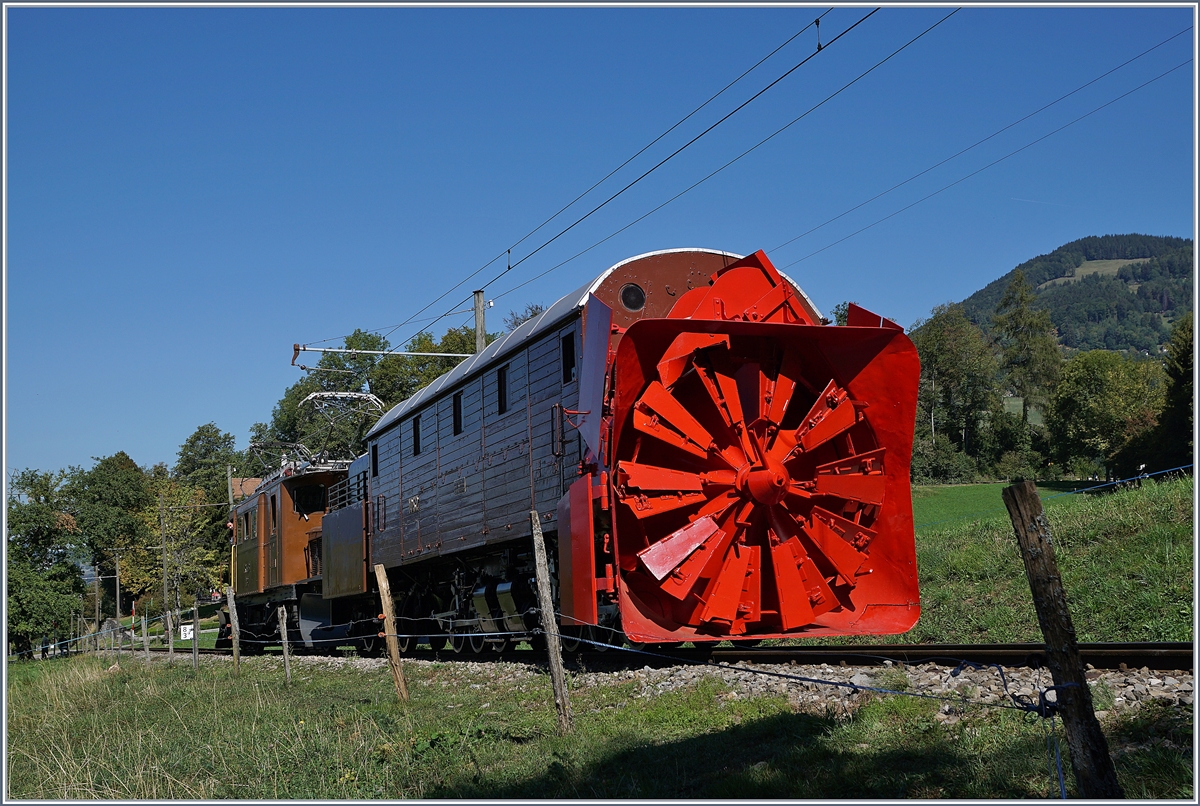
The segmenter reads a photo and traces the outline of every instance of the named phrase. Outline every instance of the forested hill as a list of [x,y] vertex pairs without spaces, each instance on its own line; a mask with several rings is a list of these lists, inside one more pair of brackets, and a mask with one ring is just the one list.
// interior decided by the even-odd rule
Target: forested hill
[[986,331],[990,331],[992,315],[1018,268],[1035,291],[1035,306],[1048,310],[1063,345],[1069,348],[1153,351],[1167,342],[1172,321],[1192,308],[1194,263],[1192,239],[1131,234],[1085,237],[1023,263],[962,302],[966,316]]

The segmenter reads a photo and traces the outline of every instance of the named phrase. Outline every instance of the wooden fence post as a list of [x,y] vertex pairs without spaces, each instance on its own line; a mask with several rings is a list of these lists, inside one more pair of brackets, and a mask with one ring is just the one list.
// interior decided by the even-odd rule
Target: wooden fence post
[[278,621],[282,644],[286,684],[290,686],[291,680],[289,652],[289,646],[286,609],[283,605],[280,605],[277,610]]
[[173,665],[174,657],[173,625],[170,611],[164,608],[164,634],[167,642],[168,650],[168,659],[169,665]]
[[391,595],[385,567],[381,563],[374,566],[384,617],[384,627],[390,667],[399,698],[406,703],[410,699],[400,660],[394,609],[394,603]]
[[142,634],[145,657],[148,661],[150,657],[150,645],[148,631],[148,622],[146,617],[143,613],[141,620],[142,626]]
[[545,634],[553,691],[558,717],[558,726],[561,734],[571,733],[573,725],[560,644],[551,593],[548,564],[539,513],[535,510],[530,512],[535,561],[537,587],[542,626]]
[[1008,486],[1001,493],[1011,519],[1024,563],[1040,627],[1044,637],[1047,662],[1056,688],[1058,709],[1062,716],[1076,782],[1082,797],[1089,799],[1112,799],[1126,797],[1117,778],[1106,740],[1094,712],[1092,698],[1078,650],[1076,637],[1057,565],[1049,525],[1033,482],[1026,481]]
[[240,632],[234,598],[234,592],[232,586],[226,586],[226,596],[229,609],[231,630],[231,637],[235,670],[235,674],[240,673]]
[[193,607],[193,632],[192,647],[193,669],[198,671],[199,645],[199,627],[198,608],[195,604]]

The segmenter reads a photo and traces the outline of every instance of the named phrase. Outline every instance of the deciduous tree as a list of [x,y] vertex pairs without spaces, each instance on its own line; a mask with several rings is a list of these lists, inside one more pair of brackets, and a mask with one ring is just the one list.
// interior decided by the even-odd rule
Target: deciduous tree
[[979,442],[979,432],[984,423],[984,414],[998,408],[997,363],[982,331],[967,319],[959,305],[945,304],[934,308],[929,319],[914,325],[911,337],[919,352],[921,363],[920,405],[931,417],[931,432],[944,434],[958,449],[972,455]]
[[1079,354],[1064,363],[1061,378],[1051,400],[1048,428],[1059,460],[1065,464],[1077,458],[1091,459],[1109,462],[1119,450],[1155,425],[1164,400],[1165,378],[1161,364],[1152,360],[1137,361],[1115,352],[1096,350]]
[[75,519],[66,509],[63,491],[64,473],[44,473],[27,469],[14,474],[10,479],[6,504],[7,523],[6,546],[7,571],[6,616],[8,639],[15,652],[27,652],[41,637],[66,638],[70,631],[72,614],[80,610],[83,585],[79,564],[80,531]]

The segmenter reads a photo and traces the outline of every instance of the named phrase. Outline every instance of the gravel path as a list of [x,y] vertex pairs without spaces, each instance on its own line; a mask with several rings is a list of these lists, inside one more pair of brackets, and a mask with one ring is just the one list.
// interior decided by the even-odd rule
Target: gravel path
[[[573,687],[578,689],[633,682],[633,698],[655,697],[674,690],[690,687],[706,676],[719,679],[731,689],[721,697],[729,699],[762,696],[786,696],[797,710],[825,711],[829,708],[852,710],[863,697],[856,689],[760,674],[766,672],[860,686],[902,690],[955,699],[942,705],[937,719],[951,724],[958,720],[959,703],[1007,704],[1011,702],[996,668],[966,669],[954,677],[950,668],[930,663],[917,666],[903,666],[889,662],[883,666],[865,667],[819,665],[739,663],[732,667],[707,665],[592,671],[581,669],[570,673]],[[1095,690],[1103,686],[1112,696],[1110,710],[1117,713],[1157,699],[1171,705],[1191,707],[1194,703],[1194,678],[1192,672],[1142,669],[1122,671],[1088,669],[1087,675]],[[436,677],[441,684],[483,688],[490,683],[528,681],[548,675],[544,667],[525,663],[460,661],[438,662],[406,658],[405,667],[438,667]],[[1009,692],[1036,701],[1038,688],[1052,683],[1048,669],[1004,668]],[[293,659],[294,669],[332,667],[385,670],[387,660],[350,657],[298,656]],[[246,663],[282,665],[279,657],[260,656],[242,660]],[[1097,697],[1105,705],[1108,697]],[[1109,711],[1098,711],[1102,719]]]

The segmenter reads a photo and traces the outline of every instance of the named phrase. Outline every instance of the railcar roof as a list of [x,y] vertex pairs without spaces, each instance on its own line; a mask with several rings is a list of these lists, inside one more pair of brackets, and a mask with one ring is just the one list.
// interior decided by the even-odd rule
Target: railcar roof
[[590,282],[575,291],[562,297],[541,314],[528,320],[512,331],[487,345],[483,351],[465,359],[453,369],[440,376],[409,398],[396,405],[375,423],[365,437],[369,439],[388,429],[409,413],[436,399],[442,390],[451,388],[475,372],[480,371],[505,355],[513,352],[524,343],[553,328],[580,308],[584,303],[594,284]]
[[[439,377],[410,397],[395,406],[376,422],[365,436],[370,439],[392,427],[406,415],[437,399],[443,390],[449,390],[474,373],[479,372],[541,334],[554,328],[581,308],[587,301],[588,295],[594,293],[608,276],[621,267],[633,261],[658,255],[682,252],[699,252],[724,255],[736,260],[741,259],[742,255],[704,248],[676,248],[645,253],[620,261],[580,288],[560,298],[541,314],[526,321],[514,330],[489,344],[483,351],[464,360],[453,369]],[[798,289],[795,283],[784,275],[785,279]]]

